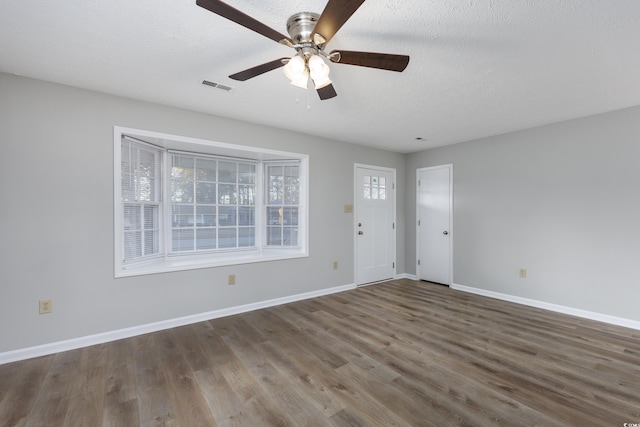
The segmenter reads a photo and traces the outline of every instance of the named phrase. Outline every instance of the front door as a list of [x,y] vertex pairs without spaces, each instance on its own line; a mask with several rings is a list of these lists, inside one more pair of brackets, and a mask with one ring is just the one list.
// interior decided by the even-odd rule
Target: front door
[[356,284],[360,285],[394,278],[395,272],[395,170],[370,166],[356,165],[355,182],[355,195],[356,207],[355,211],[356,255]]
[[452,234],[451,225],[452,191],[452,164],[442,166],[418,169],[417,174],[417,199],[418,205],[417,209],[418,251],[417,273],[418,279],[449,285],[451,284],[451,244]]

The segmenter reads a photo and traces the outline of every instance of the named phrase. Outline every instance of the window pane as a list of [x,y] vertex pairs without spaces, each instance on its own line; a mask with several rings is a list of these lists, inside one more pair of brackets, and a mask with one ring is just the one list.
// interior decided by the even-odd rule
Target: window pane
[[122,200],[126,202],[129,201],[135,201],[136,197],[135,196],[135,186],[134,177],[128,173],[125,173],[124,167],[122,170],[121,177],[122,196]]
[[285,185],[298,185],[299,183],[299,166],[287,166],[285,167],[284,168],[284,181]]
[[159,251],[159,230],[147,230],[144,234],[144,255],[153,255]]
[[250,247],[255,246],[255,227],[243,227],[238,229],[238,247]]
[[210,159],[196,158],[196,179],[199,181],[216,182],[216,160]]
[[196,182],[196,203],[201,204],[215,204],[216,200],[216,183]]
[[141,224],[142,224],[140,208],[137,204],[132,206],[124,206],[124,230],[137,230],[141,229]]
[[171,183],[171,201],[177,203],[194,203],[194,185],[193,181],[184,180],[184,181],[174,179]]
[[158,228],[158,206],[152,206],[146,205],[148,206],[144,206],[144,230],[150,230]]
[[235,184],[219,184],[219,192],[218,203],[226,205],[232,204],[233,205],[237,204],[237,192]]
[[141,257],[142,255],[142,235],[141,231],[125,231],[124,236],[124,259],[127,260],[134,258]]
[[251,185],[240,185],[238,188],[238,204],[243,205],[255,205],[255,186]]
[[237,247],[236,232],[237,228],[220,228],[218,236],[218,248],[230,248]]
[[237,181],[237,163],[232,162],[218,161],[218,178],[219,182],[236,183]]
[[281,234],[282,228],[280,227],[267,227],[267,245],[276,245],[278,246],[282,245],[282,238]]
[[219,209],[218,224],[221,226],[236,226],[236,207],[232,207],[220,206]]
[[283,220],[283,224],[286,225],[298,225],[298,208],[285,208],[284,211]]
[[192,203],[194,200],[194,174],[193,170],[194,166],[194,159],[189,157],[173,155],[172,158],[171,181],[171,199],[173,202]]
[[268,207],[267,210],[267,223],[270,225],[281,225],[282,223],[283,208],[273,207]]
[[255,165],[251,164],[242,164],[242,162],[239,166],[239,176],[238,182],[246,184],[255,184]]
[[200,228],[196,230],[196,250],[216,249],[216,228]]
[[195,167],[195,160],[192,156],[188,156],[172,155],[172,167],[173,167],[172,171],[186,175],[191,179],[194,179],[193,170]]
[[255,207],[239,207],[238,216],[238,225],[255,225]]
[[269,204],[281,204],[283,201],[283,180],[284,166],[268,166],[268,174],[267,181],[269,196]]
[[216,206],[202,206],[198,205],[196,208],[196,219],[195,224],[199,227],[211,227],[216,226]]
[[172,207],[172,227],[192,227],[194,224],[194,210],[193,205],[175,204]]
[[297,186],[286,186],[285,189],[284,193],[285,197],[284,199],[284,203],[288,205],[295,205],[299,204],[299,187]]
[[285,227],[283,230],[283,243],[282,241],[283,246],[297,246],[298,242],[298,229],[296,228]]
[[147,150],[141,148],[139,151],[139,164],[136,166],[138,182],[138,196],[137,200],[142,201],[156,201],[156,176],[158,176],[159,162],[159,156],[157,152]]
[[194,229],[172,229],[172,249],[174,252],[187,251],[192,251],[194,248]]

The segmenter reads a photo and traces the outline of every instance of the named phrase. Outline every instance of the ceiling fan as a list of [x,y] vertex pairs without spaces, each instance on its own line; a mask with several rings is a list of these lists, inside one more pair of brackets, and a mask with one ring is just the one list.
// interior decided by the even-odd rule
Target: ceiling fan
[[273,40],[296,50],[296,54],[290,58],[281,58],[229,75],[232,80],[244,81],[281,67],[293,85],[306,89],[310,77],[321,100],[325,100],[338,96],[329,77],[329,67],[322,58],[328,58],[332,63],[355,65],[399,72],[403,71],[408,66],[409,56],[392,54],[341,50],[328,53],[324,51],[326,45],[343,25],[366,0],[329,0],[322,14],[307,12],[296,13],[287,20],[288,37],[271,28],[259,21],[219,0],[196,0],[197,5]]

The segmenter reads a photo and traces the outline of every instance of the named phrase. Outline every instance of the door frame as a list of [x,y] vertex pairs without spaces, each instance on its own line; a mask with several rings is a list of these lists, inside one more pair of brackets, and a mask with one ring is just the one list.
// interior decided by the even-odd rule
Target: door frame
[[416,217],[415,226],[417,231],[416,234],[416,276],[417,280],[420,280],[420,266],[418,262],[421,258],[420,253],[420,241],[418,221],[420,216],[420,187],[419,183],[420,173],[429,170],[433,170],[445,168],[449,170],[449,232],[450,236],[449,245],[449,281],[446,285],[451,286],[453,282],[453,238],[454,234],[453,229],[454,225],[453,220],[453,163],[434,166],[419,168],[416,169],[416,179],[415,183],[416,187]]
[[358,201],[357,192],[359,188],[359,183],[357,179],[358,175],[358,169],[367,169],[378,170],[386,172],[391,172],[393,177],[392,190],[393,197],[392,204],[392,215],[394,225],[392,235],[392,241],[393,275],[394,279],[397,275],[397,217],[396,219],[397,193],[396,185],[397,175],[395,168],[377,166],[358,163],[354,163],[353,187],[354,191],[353,195],[354,203],[353,225],[354,257],[353,265],[354,267],[354,284],[357,286],[364,286],[374,284],[380,282],[375,282],[360,284],[358,280],[358,241],[357,237]]

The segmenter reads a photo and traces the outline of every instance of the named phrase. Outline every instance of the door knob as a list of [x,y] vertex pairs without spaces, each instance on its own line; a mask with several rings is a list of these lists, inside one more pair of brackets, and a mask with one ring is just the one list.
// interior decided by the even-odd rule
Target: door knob
[[444,236],[445,235],[448,235],[448,231],[444,230],[446,231],[443,231]]
[[359,236],[360,235],[363,235],[365,233],[362,231],[358,231]]

